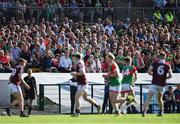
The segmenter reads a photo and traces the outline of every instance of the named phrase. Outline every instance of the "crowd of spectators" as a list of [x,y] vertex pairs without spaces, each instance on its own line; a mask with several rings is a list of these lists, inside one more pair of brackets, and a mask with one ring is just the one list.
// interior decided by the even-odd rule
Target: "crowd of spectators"
[[119,66],[121,71],[124,65],[123,60],[125,56],[131,56],[133,59],[133,65],[136,66],[139,72],[146,72],[152,61],[156,61],[158,55],[161,51],[165,51],[167,54],[167,62],[171,64],[174,72],[180,72],[180,27],[179,23],[175,23],[171,24],[167,23],[156,25],[150,21],[146,20],[145,22],[141,22],[138,18],[134,23],[129,23],[128,21],[118,20],[115,22],[113,24],[109,18],[104,19],[98,18],[95,25],[89,25],[81,21],[77,22],[74,22],[66,17],[59,26],[55,23],[43,20],[38,24],[32,21],[29,23],[19,23],[14,20],[14,18],[11,18],[7,25],[1,26],[0,31],[0,55],[1,71],[5,72],[9,72],[16,64],[19,58],[23,58],[27,60],[28,65],[26,66],[33,68],[40,68],[44,71],[52,71],[69,72],[73,64],[73,55],[76,53],[80,53],[83,57],[87,68],[87,72],[104,72],[106,69],[106,65],[104,62],[104,58],[107,52],[111,51],[116,56],[116,60]]
[[[17,20],[25,19],[26,21],[30,21],[29,19],[34,17],[36,21],[40,21],[41,18],[45,18],[45,19],[53,21],[57,20],[61,20],[61,18],[65,16],[70,17],[74,20],[81,20],[88,19],[85,21],[88,21],[89,17],[92,19],[103,15],[104,14],[111,14],[112,10],[112,4],[111,0],[0,0],[0,13],[1,17],[6,17],[6,20],[13,16],[11,15],[16,15],[15,18]],[[96,7],[96,9],[90,9],[90,7]],[[102,7],[108,7],[103,11]]]

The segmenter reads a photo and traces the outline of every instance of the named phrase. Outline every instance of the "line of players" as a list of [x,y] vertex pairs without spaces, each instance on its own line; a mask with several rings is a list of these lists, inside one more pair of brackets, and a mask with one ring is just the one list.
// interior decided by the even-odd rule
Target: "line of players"
[[[123,103],[128,102],[129,104],[133,102],[137,102],[135,100],[135,95],[133,89],[134,82],[137,80],[137,71],[135,67],[131,65],[132,61],[131,57],[126,57],[125,60],[126,65],[122,71],[123,77],[122,82],[120,79],[119,72],[119,68],[116,63],[115,61],[115,57],[112,53],[108,53],[106,57],[106,62],[108,65],[108,71],[106,74],[102,74],[104,78],[109,80],[109,94],[110,102],[113,108],[115,114],[117,115],[121,114],[119,109]],[[168,79],[172,77],[172,73],[171,66],[167,63],[165,62],[166,56],[165,52],[161,52],[159,56],[159,60],[156,62],[152,63],[147,73],[153,76],[151,86],[150,86],[147,100],[144,105],[143,117],[144,115],[145,117],[149,104],[149,103],[153,95],[156,94],[159,104],[159,106],[160,110],[158,115],[162,117],[163,103],[162,98],[163,90],[166,85],[166,79]],[[79,116],[80,114],[80,99],[82,96],[84,100],[94,105],[97,109],[98,113],[100,113],[101,107],[101,105],[96,102],[93,98],[89,97],[87,92],[88,84],[85,69],[85,65],[82,59],[80,54],[76,54],[75,56],[74,54],[74,60],[76,64],[75,70],[74,71],[70,73],[76,81],[77,83],[77,89],[75,93],[74,105],[73,106],[75,105],[75,112],[72,116]],[[20,84],[22,84],[27,88],[25,89],[30,89],[29,85],[22,79],[23,68],[25,67],[26,63],[25,59],[20,59],[19,61],[19,65],[15,68],[11,75],[9,80],[11,92],[15,98],[15,101],[12,102],[11,106],[16,103],[17,104],[18,102],[20,109],[20,117],[27,117],[29,116],[24,113],[24,102],[23,95],[21,89]],[[120,96],[121,91],[125,94],[127,93],[127,96],[120,97]],[[10,114],[10,108],[9,108],[5,110],[9,116]]]

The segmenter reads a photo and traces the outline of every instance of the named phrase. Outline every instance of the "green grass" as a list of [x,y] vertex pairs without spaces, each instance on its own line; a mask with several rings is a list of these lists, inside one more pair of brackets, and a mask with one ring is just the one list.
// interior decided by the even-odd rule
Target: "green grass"
[[103,124],[180,124],[180,114],[167,114],[162,117],[156,117],[158,116],[151,114],[153,115],[148,115],[145,117],[140,116],[142,115],[129,115],[123,116],[105,115],[82,115],[79,117],[71,117],[68,115],[35,115],[31,116],[28,118],[21,118],[18,116],[7,117],[5,116],[0,116],[0,124],[14,123],[29,124],[51,124],[55,123],[64,124]]

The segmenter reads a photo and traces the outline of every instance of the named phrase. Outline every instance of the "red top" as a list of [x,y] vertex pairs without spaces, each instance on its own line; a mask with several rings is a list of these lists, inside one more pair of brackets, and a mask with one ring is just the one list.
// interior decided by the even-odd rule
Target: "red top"
[[21,81],[20,83],[19,75],[22,75],[23,73],[23,67],[19,65],[17,66],[16,67],[13,71],[11,75],[10,82],[16,85],[20,85]]
[[2,56],[4,57],[0,57],[0,62],[3,64],[7,65],[9,62],[9,58],[6,56]]
[[[87,80],[86,75],[80,75],[82,76],[77,76],[77,79],[78,85],[86,85],[87,84]],[[76,72],[84,72],[85,74],[85,67],[84,63],[80,61],[81,62],[78,62],[76,70]]]
[[170,68],[170,65],[168,63],[164,62],[155,62],[152,64],[153,70],[153,75],[152,84],[158,85],[159,86],[163,86],[163,88],[166,84],[166,80],[167,74]]

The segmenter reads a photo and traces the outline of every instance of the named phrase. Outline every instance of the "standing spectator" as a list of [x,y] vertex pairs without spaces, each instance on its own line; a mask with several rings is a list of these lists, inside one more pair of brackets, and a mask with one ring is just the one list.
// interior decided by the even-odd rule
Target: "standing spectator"
[[177,113],[180,113],[180,84],[177,84],[177,87],[174,91],[175,100],[177,109]]
[[[34,98],[35,100],[35,96],[37,93],[37,89],[35,77],[32,76],[32,70],[30,69],[27,70],[28,75],[24,78],[24,81],[29,85],[30,89],[30,90],[25,89],[25,98],[24,98],[27,104],[27,101],[28,103],[29,108],[28,111],[28,115],[30,115],[32,110],[32,105]],[[29,103],[28,101],[29,100]]]
[[[71,114],[74,114],[74,110],[75,100],[75,96],[77,89],[77,83],[76,76],[72,76],[74,77],[69,80],[70,88],[70,93],[71,107]],[[72,71],[75,71],[77,66],[76,62],[75,61],[75,57],[73,54],[72,59],[72,64],[73,62],[72,67]]]
[[170,10],[166,12],[165,17],[165,21],[168,23],[172,24],[174,20],[174,16],[172,12]]
[[10,49],[10,53],[12,58],[11,57],[13,64],[17,64],[18,61],[20,57],[20,54],[21,50],[18,46],[17,48],[17,42],[14,41],[12,45],[14,46]]
[[63,55],[60,59],[59,67],[59,71],[64,72],[70,72],[71,71],[72,63],[71,59],[69,55],[69,51],[67,48],[65,51],[65,55]]
[[153,14],[153,21],[156,23],[162,22],[163,20],[163,18],[159,9],[157,9]]
[[174,113],[175,111],[175,100],[173,91],[173,87],[171,86],[169,86],[168,89],[169,90],[165,92],[163,96],[164,106],[164,112],[167,113]]
[[102,8],[103,6],[101,2],[99,1],[101,0],[96,0],[95,7],[96,7],[95,16],[97,18],[102,17],[100,16],[104,13],[102,13]]
[[155,7],[160,8],[165,6],[167,2],[165,1],[167,0],[156,0],[154,1]]

